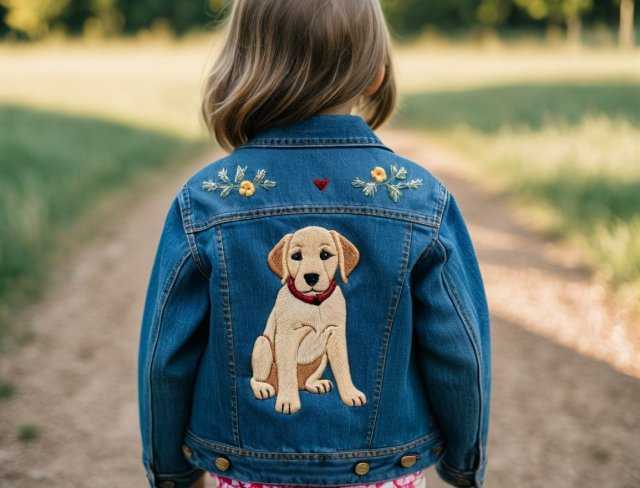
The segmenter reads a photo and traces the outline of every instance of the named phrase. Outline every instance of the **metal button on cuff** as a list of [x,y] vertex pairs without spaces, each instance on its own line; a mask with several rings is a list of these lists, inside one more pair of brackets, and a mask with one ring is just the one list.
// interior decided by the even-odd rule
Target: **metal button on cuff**
[[359,476],[363,476],[369,473],[370,469],[370,467],[369,463],[365,462],[360,462],[356,464],[354,468],[354,472]]
[[410,468],[416,464],[417,460],[417,456],[415,455],[405,455],[400,459],[400,463],[402,467],[406,468]]
[[218,470],[222,471],[226,471],[230,468],[231,464],[229,460],[227,458],[223,457],[217,457],[215,461],[215,465]]

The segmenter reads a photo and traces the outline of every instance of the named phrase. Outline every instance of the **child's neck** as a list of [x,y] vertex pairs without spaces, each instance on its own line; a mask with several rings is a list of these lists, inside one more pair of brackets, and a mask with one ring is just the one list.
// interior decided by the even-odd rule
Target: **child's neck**
[[350,115],[353,109],[354,104],[351,102],[349,102],[338,106],[332,107],[319,113],[322,115]]

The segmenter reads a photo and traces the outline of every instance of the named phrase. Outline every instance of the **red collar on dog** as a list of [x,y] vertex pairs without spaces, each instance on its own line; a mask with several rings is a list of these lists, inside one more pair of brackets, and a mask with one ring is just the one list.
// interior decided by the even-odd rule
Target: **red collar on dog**
[[330,284],[326,290],[318,294],[314,295],[308,295],[301,292],[296,288],[293,278],[289,277],[287,284],[288,288],[294,297],[306,303],[318,306],[327,299],[329,298],[336,288],[337,285],[335,280],[331,280]]

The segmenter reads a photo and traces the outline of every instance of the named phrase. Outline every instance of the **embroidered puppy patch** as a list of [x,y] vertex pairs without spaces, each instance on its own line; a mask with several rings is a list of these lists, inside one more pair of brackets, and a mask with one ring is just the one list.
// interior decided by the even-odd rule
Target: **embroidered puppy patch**
[[326,394],[334,388],[332,382],[322,377],[326,367],[330,364],[341,400],[348,406],[363,406],[366,402],[366,396],[354,386],[349,366],[346,327],[347,323],[345,298],[336,280],[336,274],[345,284],[361,258],[358,249],[346,238],[334,230],[311,226],[286,235],[278,242],[268,255],[268,266],[281,280],[282,286],[279,291],[262,335],[256,339],[252,354],[252,377],[250,382],[255,398],[263,400],[276,396],[275,411],[285,414],[292,414],[301,409],[299,389],[316,394]]
[[408,176],[407,171],[404,167],[398,167],[395,165],[390,165],[390,172],[391,176],[389,177],[386,170],[381,166],[374,167],[371,171],[371,178],[368,182],[357,176],[352,182],[352,187],[361,189],[365,196],[372,197],[376,194],[379,186],[386,188],[389,197],[393,202],[397,203],[403,195],[402,191],[408,189],[417,189],[423,185],[423,179],[407,179]]

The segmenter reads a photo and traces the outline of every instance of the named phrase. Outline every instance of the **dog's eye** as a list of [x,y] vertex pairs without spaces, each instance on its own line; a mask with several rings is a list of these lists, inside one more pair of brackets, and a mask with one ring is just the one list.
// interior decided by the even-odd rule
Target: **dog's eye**
[[327,260],[332,257],[333,257],[333,254],[325,250],[322,250],[320,254],[321,261],[322,260]]
[[296,261],[301,261],[303,258],[302,254],[300,251],[296,251],[290,258]]

